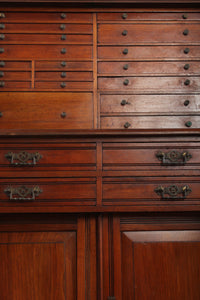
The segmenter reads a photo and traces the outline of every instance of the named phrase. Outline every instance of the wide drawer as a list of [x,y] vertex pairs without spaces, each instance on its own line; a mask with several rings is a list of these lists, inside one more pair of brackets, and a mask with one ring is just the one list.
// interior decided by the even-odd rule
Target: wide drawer
[[123,62],[98,62],[98,73],[105,75],[111,75],[111,74],[119,76],[121,75],[125,76],[132,75],[148,74],[149,75],[159,75],[163,76],[164,74],[169,75],[200,75],[200,61],[190,61],[184,60],[186,61],[175,61],[171,62],[167,61],[161,62],[157,61],[153,62],[149,61],[144,62],[140,61],[130,62],[129,61]]
[[3,22],[9,22],[16,23],[20,22],[29,23],[42,23],[49,22],[47,23],[66,22],[75,22],[80,23],[84,22],[88,23],[92,22],[92,14],[90,13],[73,13],[64,11],[60,12],[11,12],[6,9],[6,11],[2,10],[2,14],[3,12],[4,14]]
[[[127,25],[119,24],[100,24],[98,28],[98,42],[106,44],[123,44],[148,43],[182,43],[199,42],[200,30],[200,24],[158,24],[125,24]],[[112,35],[112,39],[110,38]]]
[[149,112],[149,114],[156,113],[177,113],[188,114],[191,112],[196,113],[200,108],[200,102],[199,95],[157,95],[152,95],[100,95],[101,107],[101,114],[118,113],[122,114],[127,113],[131,113],[135,114],[140,113],[140,114]]
[[165,12],[130,12],[126,11],[128,12],[105,13],[97,13],[98,21],[122,21],[126,24],[126,21],[134,21],[141,20],[146,21],[150,20],[167,21],[167,20],[172,21],[177,21],[175,20],[181,21],[181,20],[185,22],[185,21],[196,20],[200,20],[200,13],[196,12]]
[[143,60],[149,59],[147,60],[168,59],[182,59],[187,60],[193,58],[199,58],[200,46],[171,46],[173,45],[165,46],[151,46],[147,45],[147,46],[110,46],[98,46],[98,57],[101,59],[110,59],[115,60],[113,59],[128,60],[128,59],[135,60]]
[[77,44],[92,44],[92,35],[86,35],[60,34],[12,34],[6,33],[2,35],[2,39],[4,43],[11,44],[48,44]]
[[5,93],[1,93],[1,112],[0,125],[1,129],[22,129],[20,128],[32,129],[93,129],[93,111],[92,94],[90,93],[48,93],[30,93],[26,92],[22,93]]
[[109,78],[103,77],[105,78],[98,78],[98,88],[102,90],[107,90],[140,91],[152,91],[169,93],[172,92],[181,92],[185,93],[194,92],[200,92],[200,77],[124,77],[117,77]]
[[27,24],[19,23],[14,24],[16,23],[7,24],[2,22],[0,28],[0,33],[21,33],[19,34],[25,33],[29,34],[34,33],[60,33],[81,34],[92,34],[93,30],[93,29],[92,25],[86,24],[64,24],[66,23],[58,24],[50,24],[46,23],[42,24],[31,24],[25,23]]
[[2,51],[0,51],[0,58],[1,60],[8,59],[24,59],[22,60],[31,59],[35,60],[38,59],[55,59],[55,57],[60,60],[70,59],[71,60],[75,59],[79,60],[86,59],[92,59],[92,46],[85,46],[79,45],[75,46],[67,45],[55,45],[57,46],[51,45],[15,45],[2,45],[1,47]]
[[91,72],[68,72],[64,71],[60,72],[55,72],[47,71],[49,72],[36,71],[35,76],[35,80],[38,81],[52,81],[50,80],[59,81],[63,80],[66,81],[92,81],[93,79],[93,73]]
[[183,115],[178,116],[174,115],[175,116],[167,115],[167,114],[164,116],[160,116],[156,115],[152,116],[151,115],[143,116],[136,116],[138,115],[133,116],[107,117],[102,117],[101,120],[101,128],[104,129],[152,129],[177,128],[184,129],[189,127],[194,128],[200,128],[200,117],[198,116],[189,115],[181,116]]
[[21,178],[17,179],[1,180],[0,183],[0,206],[33,206],[33,207],[46,205],[50,206],[59,205],[68,205],[72,206],[79,205],[95,205],[96,201],[96,178],[83,178],[75,179],[71,178],[61,179],[51,179],[47,178],[41,179],[19,179]]
[[93,67],[92,62],[79,62],[61,61],[36,61],[35,63],[35,67],[36,71],[44,71],[46,70],[50,71],[54,70],[71,71],[92,71],[93,69]]
[[168,206],[179,205],[199,204],[200,200],[200,191],[199,186],[200,182],[200,178],[192,178],[177,177],[175,178],[171,177],[167,178],[157,177],[142,177],[136,178],[129,177],[117,178],[113,177],[111,178],[107,177],[103,179],[103,204],[106,205],[156,205],[164,205]]

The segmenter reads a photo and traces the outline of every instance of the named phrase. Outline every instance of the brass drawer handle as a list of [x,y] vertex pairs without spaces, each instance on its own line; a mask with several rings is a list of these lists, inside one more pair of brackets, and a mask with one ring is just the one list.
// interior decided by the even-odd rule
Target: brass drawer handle
[[192,190],[188,185],[181,187],[176,186],[178,185],[171,185],[168,187],[159,186],[154,190],[157,195],[161,196],[162,199],[169,200],[174,200],[185,199],[192,191]]
[[5,14],[4,13],[0,13],[0,18],[5,18]]
[[4,34],[0,34],[0,40],[4,40],[5,39],[5,35]]
[[29,153],[25,151],[23,151],[18,153],[8,152],[5,156],[8,161],[10,161],[11,165],[18,166],[31,166],[36,165],[36,164],[42,157],[42,156],[39,152],[33,153]]
[[174,166],[185,165],[192,157],[192,155],[188,152],[182,152],[182,153],[175,150],[173,150],[165,153],[161,151],[160,151],[155,154],[159,161],[164,165],[176,165]]
[[0,48],[0,53],[4,53],[4,48]]
[[60,17],[62,18],[60,19],[66,19],[66,14],[65,13],[61,13]]
[[124,129],[125,127],[126,129],[130,127],[132,125],[128,122],[127,121],[124,125]]
[[187,36],[189,34],[189,30],[187,29],[186,28],[183,32],[183,35]]
[[185,54],[187,54],[191,51],[190,50],[189,48],[185,48],[184,51]]
[[21,200],[25,200],[34,201],[35,199],[35,197],[39,196],[40,193],[42,193],[42,188],[41,190],[39,186],[29,187],[25,186],[21,186],[17,187],[9,186],[4,191],[5,193],[9,195],[9,200],[13,201],[14,200],[16,201]]
[[0,24],[0,29],[5,29],[5,24],[0,23],[2,24]]
[[128,15],[127,13],[123,13],[122,15],[122,19],[127,19]]
[[5,67],[5,62],[4,61],[0,61],[0,67]]
[[128,54],[128,49],[126,47],[123,51],[123,54],[126,55]]

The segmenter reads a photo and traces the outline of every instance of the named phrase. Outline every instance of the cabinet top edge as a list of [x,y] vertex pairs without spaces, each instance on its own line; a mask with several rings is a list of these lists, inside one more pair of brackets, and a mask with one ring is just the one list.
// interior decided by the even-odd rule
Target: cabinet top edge
[[83,3],[90,4],[126,4],[124,3],[129,4],[155,4],[185,4],[200,3],[200,0],[122,0],[124,1],[120,0],[19,0],[21,1],[15,0],[2,0],[4,1],[0,1],[0,3],[19,3],[17,4],[24,3],[52,3],[50,4],[62,3],[75,4],[73,3],[85,4]]

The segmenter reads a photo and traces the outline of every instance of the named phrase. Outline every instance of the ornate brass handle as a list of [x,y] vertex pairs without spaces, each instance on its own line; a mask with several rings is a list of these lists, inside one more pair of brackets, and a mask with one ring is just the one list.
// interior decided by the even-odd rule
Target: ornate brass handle
[[[10,161],[11,165],[20,166],[29,166],[36,165],[36,164],[42,157],[43,156],[39,153],[38,152],[34,153],[29,153],[25,151],[17,153],[9,152],[4,156]],[[29,162],[30,161],[32,162]]]
[[163,199],[177,199],[175,200],[181,199],[185,199],[192,191],[192,190],[188,185],[181,187],[179,187],[175,185],[171,185],[168,187],[158,186],[154,191]]
[[15,187],[9,186],[4,191],[5,193],[9,195],[9,199],[12,201],[13,200],[25,200],[34,201],[36,196],[39,196],[40,193],[42,193],[42,191],[39,187],[39,186],[30,187],[24,186]]
[[192,157],[192,155],[188,152],[182,152],[182,153],[175,150],[173,150],[166,153],[160,151],[156,153],[156,157],[163,163],[161,164],[168,165],[183,165],[187,163],[187,161],[191,159]]

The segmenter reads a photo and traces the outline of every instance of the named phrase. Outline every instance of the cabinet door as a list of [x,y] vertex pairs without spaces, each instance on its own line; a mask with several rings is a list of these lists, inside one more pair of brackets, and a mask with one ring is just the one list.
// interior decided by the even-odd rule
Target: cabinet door
[[0,299],[13,300],[66,300],[74,300],[78,299],[83,300],[96,299],[96,286],[95,239],[95,219],[80,218],[58,215],[50,217],[45,215],[28,217],[20,215],[16,217],[9,216],[1,218],[0,227]]
[[127,299],[136,300],[184,300],[188,299],[193,300],[199,299],[200,295],[200,227],[199,216],[182,217],[178,216],[154,216],[149,217],[140,215],[142,216],[129,216],[103,219],[103,228],[104,250],[103,255],[104,285],[104,299],[127,300]]

